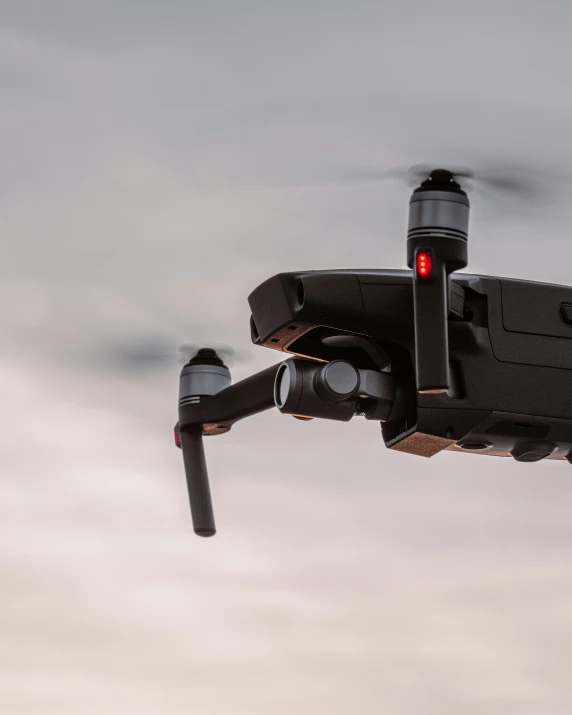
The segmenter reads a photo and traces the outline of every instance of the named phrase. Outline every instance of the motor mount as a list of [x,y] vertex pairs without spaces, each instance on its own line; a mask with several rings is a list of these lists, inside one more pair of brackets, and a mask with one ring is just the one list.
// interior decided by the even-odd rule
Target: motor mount
[[[175,427],[176,440],[182,451],[194,530],[197,535],[207,537],[216,534],[216,529],[211,494],[203,442],[203,429],[201,424],[191,424]],[[198,405],[205,397],[215,395],[231,385],[231,376],[229,370],[213,349],[203,348],[184,366],[180,374],[179,387],[179,409],[189,405]]]
[[417,390],[421,393],[436,394],[445,393],[450,389],[449,352],[447,325],[449,284],[449,274],[466,266],[468,257],[467,247],[470,204],[467,196],[450,171],[437,169],[430,174],[413,193],[410,200],[407,252],[407,263],[414,273],[414,311]]

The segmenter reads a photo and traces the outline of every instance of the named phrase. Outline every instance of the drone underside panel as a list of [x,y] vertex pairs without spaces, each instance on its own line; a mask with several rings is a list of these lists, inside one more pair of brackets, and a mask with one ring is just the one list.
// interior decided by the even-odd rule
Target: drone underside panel
[[[377,355],[386,354],[390,372],[399,377],[412,399],[407,417],[399,423],[382,423],[383,438],[389,448],[427,456],[446,449],[493,455],[519,455],[522,462],[541,458],[564,459],[572,449],[572,288],[554,285],[456,273],[450,283],[449,318],[448,322],[452,383],[447,395],[418,394],[415,388],[412,273],[408,271],[341,270],[279,274],[264,282],[249,297],[252,314],[253,342],[270,348],[316,360],[344,359],[363,369],[384,369]],[[365,349],[360,341],[330,340],[338,335],[363,336],[379,351]]]

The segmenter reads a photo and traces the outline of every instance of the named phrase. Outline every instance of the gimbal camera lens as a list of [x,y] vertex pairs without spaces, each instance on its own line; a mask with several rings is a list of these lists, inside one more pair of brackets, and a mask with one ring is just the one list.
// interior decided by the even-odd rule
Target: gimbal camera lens
[[291,358],[281,363],[276,376],[274,394],[275,403],[280,412],[297,416],[321,418],[348,422],[356,413],[358,406],[358,399],[353,397],[359,386],[359,373],[351,364],[343,361],[335,361],[325,364],[298,358]]
[[275,404],[281,412],[293,414],[289,410],[295,408],[298,404],[303,382],[303,374],[302,361],[294,359],[289,359],[281,363],[276,375],[274,390],[274,396]]
[[287,400],[291,384],[290,371],[289,367],[285,362],[280,368],[276,377],[275,398],[275,402],[278,407],[283,407]]

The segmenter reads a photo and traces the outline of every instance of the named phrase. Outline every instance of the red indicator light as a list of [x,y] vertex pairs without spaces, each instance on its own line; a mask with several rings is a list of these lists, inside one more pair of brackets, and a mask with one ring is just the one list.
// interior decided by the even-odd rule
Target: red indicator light
[[416,254],[415,267],[416,265],[416,274],[419,279],[427,279],[431,277],[432,273],[432,257],[430,251],[423,250],[419,250]]
[[174,428],[174,433],[175,445],[180,448],[181,447],[179,433],[177,427]]

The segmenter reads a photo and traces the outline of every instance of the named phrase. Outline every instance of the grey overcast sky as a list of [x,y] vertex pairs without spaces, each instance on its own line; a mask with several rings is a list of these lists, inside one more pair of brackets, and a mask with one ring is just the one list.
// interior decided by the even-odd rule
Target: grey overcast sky
[[[250,357],[234,368],[237,379],[278,359],[249,343],[247,295],[259,282],[279,271],[339,267],[403,267],[407,189],[395,182],[344,185],[327,179],[340,171],[430,162],[482,166],[498,163],[572,173],[572,101],[570,90],[572,3],[561,1],[252,1],[0,0],[0,275],[2,435],[0,439],[0,710],[11,715],[291,715],[394,715],[569,714],[572,708],[572,474],[564,463],[529,465],[445,453],[427,461],[387,451],[374,423],[301,423],[272,412],[253,418],[207,444],[219,532],[208,542],[192,535],[180,455],[172,443],[179,366],[133,374],[106,367],[105,354],[139,339],[229,343]],[[567,284],[572,260],[568,184],[538,205],[512,206],[474,199],[470,270]]]

